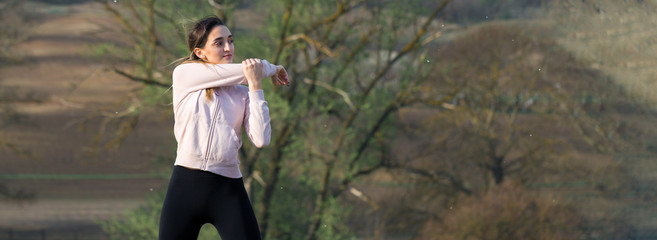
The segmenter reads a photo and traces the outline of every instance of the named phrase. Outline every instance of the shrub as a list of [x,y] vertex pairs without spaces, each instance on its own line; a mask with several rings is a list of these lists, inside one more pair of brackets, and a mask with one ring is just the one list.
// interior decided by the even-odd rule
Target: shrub
[[456,206],[452,207],[452,211],[447,215],[443,221],[442,227],[435,229],[437,222],[426,224],[423,239],[554,239],[581,239],[585,234],[585,220],[571,207],[552,196],[540,196],[520,187],[506,183],[491,189],[482,196],[473,196],[466,199]]

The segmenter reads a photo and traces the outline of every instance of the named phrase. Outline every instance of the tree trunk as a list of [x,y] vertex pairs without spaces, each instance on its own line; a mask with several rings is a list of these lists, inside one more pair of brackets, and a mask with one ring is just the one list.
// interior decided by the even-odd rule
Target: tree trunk
[[490,169],[493,175],[496,185],[500,185],[504,180],[504,174],[503,157],[496,157],[493,159],[493,163]]

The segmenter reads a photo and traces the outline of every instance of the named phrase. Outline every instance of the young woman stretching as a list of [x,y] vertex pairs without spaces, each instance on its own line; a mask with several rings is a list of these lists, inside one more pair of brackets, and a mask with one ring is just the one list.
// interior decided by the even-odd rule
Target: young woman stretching
[[[223,240],[254,239],[261,239],[256,218],[244,187],[239,166],[238,151],[241,146],[241,130],[243,126],[251,142],[258,148],[269,144],[271,135],[269,112],[262,88],[261,79],[269,76],[276,85],[288,84],[287,73],[283,67],[270,64],[266,60],[254,59],[247,59],[240,64],[232,64],[234,50],[232,34],[218,17],[208,17],[197,22],[188,35],[189,58],[173,70],[173,101],[175,122],[174,134],[178,144],[177,155],[160,218],[159,240],[182,240],[197,239],[199,231],[203,224],[210,223],[215,226]],[[248,87],[239,84],[248,83]]]

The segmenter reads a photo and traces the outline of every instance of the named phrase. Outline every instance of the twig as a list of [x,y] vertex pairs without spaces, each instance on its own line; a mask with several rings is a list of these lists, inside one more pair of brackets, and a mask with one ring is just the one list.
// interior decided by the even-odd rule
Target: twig
[[354,105],[352,101],[351,101],[348,93],[341,89],[333,87],[325,83],[311,80],[311,79],[306,78],[305,77],[304,82],[310,84],[314,84],[322,87],[326,89],[334,92],[342,96],[342,97],[351,110],[354,111],[356,110]]
[[170,84],[167,84],[159,82],[153,79],[150,79],[138,77],[125,72],[120,70],[114,67],[114,71],[118,74],[123,76],[133,81],[140,82],[146,84],[151,85],[168,88],[170,87]]
[[318,41],[316,41],[311,38],[307,35],[303,33],[298,33],[300,34],[295,34],[287,37],[285,42],[291,42],[299,39],[303,39],[304,40],[308,43],[316,47],[322,52],[328,56],[330,57],[334,57],[335,55],[330,49],[330,48]]

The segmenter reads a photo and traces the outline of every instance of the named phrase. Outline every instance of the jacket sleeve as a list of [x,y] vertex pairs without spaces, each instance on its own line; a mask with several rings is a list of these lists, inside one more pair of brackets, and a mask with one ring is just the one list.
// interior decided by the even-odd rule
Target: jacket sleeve
[[[210,88],[243,84],[247,83],[243,73],[242,64],[215,64],[193,63],[186,63],[178,66],[174,69],[172,77],[173,99],[174,106],[176,106],[188,93],[199,90]],[[263,59],[265,76],[269,77],[276,73],[276,66]]]
[[264,97],[264,93],[261,89],[256,91],[249,91],[246,101],[246,105],[247,107],[243,121],[245,129],[249,138],[254,145],[259,148],[269,145],[271,138],[271,129],[269,111],[267,103]]

